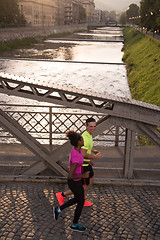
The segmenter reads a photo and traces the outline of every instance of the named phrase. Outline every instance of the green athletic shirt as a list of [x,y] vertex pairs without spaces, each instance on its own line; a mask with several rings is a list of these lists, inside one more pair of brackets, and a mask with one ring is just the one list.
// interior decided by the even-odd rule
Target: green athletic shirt
[[[89,154],[91,154],[91,151],[93,147],[93,140],[92,135],[91,135],[86,131],[82,133],[82,135],[84,142],[84,146],[82,146],[82,148],[88,151],[86,152]],[[84,161],[86,161],[90,162],[90,159],[84,159]],[[90,164],[84,164],[81,166],[87,166]]]

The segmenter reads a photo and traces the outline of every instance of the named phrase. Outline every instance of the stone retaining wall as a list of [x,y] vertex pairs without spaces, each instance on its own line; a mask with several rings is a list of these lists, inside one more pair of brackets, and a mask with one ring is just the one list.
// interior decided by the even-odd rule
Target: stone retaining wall
[[75,31],[87,30],[87,24],[80,24],[76,25],[65,25],[61,26],[45,27],[46,26],[39,27],[28,27],[16,28],[12,28],[0,29],[0,42],[3,42],[16,39],[22,39],[28,37],[46,36],[55,33],[69,32],[71,33]]

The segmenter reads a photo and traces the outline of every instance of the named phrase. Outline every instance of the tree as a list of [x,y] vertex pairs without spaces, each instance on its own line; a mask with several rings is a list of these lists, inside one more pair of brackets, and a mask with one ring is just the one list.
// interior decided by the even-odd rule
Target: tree
[[157,23],[159,23],[159,19],[158,15],[160,7],[160,0],[142,0],[140,4],[140,8],[141,22],[141,26],[147,28],[147,30],[151,30],[153,31],[157,29]]
[[83,22],[87,21],[86,20],[86,12],[85,8],[81,5],[79,5],[79,17],[80,23]]
[[155,8],[154,6],[155,15],[156,21],[155,19],[156,23],[156,27],[160,32],[160,0],[155,0]]
[[160,16],[157,16],[156,21],[157,29],[159,33],[160,31]]
[[23,15],[21,13],[20,15],[19,9],[17,4],[17,0],[0,0],[0,21],[1,25],[7,26],[8,25],[13,25],[11,26],[18,24],[23,24],[25,23],[25,19]]
[[110,13],[109,11],[109,20],[112,21],[116,21],[116,12],[115,11],[111,11]]
[[132,4],[128,7],[130,8],[126,11],[126,15],[128,20],[131,19],[136,19],[134,18],[139,17],[139,8],[136,4]]
[[127,17],[126,16],[126,12],[122,13],[120,16],[120,21],[119,19],[120,23],[120,24],[125,25],[126,23]]

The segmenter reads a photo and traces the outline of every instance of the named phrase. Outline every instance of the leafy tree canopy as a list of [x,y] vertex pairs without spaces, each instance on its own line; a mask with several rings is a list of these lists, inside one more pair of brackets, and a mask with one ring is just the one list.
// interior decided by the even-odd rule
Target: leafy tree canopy
[[119,20],[122,25],[125,25],[126,23],[126,12],[125,12],[120,15],[120,19]]
[[141,21],[141,25],[142,27],[146,27],[149,30],[155,30],[160,29],[160,0],[142,0],[140,3],[140,9]]
[[110,21],[115,21],[116,19],[116,12],[114,11],[110,11],[109,13],[109,17]]
[[5,26],[9,25],[13,25],[24,24],[25,22],[25,21],[24,17],[20,14],[19,9],[17,4],[17,0],[0,0],[0,24]]
[[132,4],[128,7],[130,8],[126,11],[126,15],[128,19],[130,18],[139,16],[139,8],[136,4]]

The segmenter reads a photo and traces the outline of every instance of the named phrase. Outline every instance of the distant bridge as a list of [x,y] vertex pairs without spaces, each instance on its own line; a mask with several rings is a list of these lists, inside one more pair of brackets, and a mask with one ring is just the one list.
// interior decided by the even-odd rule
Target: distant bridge
[[119,25],[117,21],[108,21],[106,22],[92,23],[88,23],[88,28],[104,27],[108,26],[106,27],[114,27],[112,28],[116,27],[120,27],[121,28],[126,27],[120,24]]
[[114,27],[118,25],[117,21],[107,21],[106,24],[108,26]]
[[[126,138],[124,162],[124,176],[130,179],[133,175],[134,151],[135,134],[137,133],[145,135],[154,143],[160,147],[160,133],[158,129],[160,125],[160,107],[131,99],[128,99],[120,97],[116,97],[91,91],[79,89],[72,87],[61,86],[50,81],[41,81],[37,79],[30,79],[18,76],[0,73],[0,92],[4,94],[17,96],[60,105],[73,108],[86,110],[97,113],[104,114],[104,116],[98,123],[96,131],[96,135],[98,135],[112,126],[122,126],[126,128]],[[38,174],[48,167],[61,176],[67,176],[66,166],[60,163],[64,156],[64,153],[68,154],[70,150],[70,144],[67,142],[50,153],[46,148],[45,148],[34,138],[14,119],[1,110],[0,111],[0,125],[12,134],[37,156],[42,160],[30,166],[23,174],[26,175],[34,175]]]

